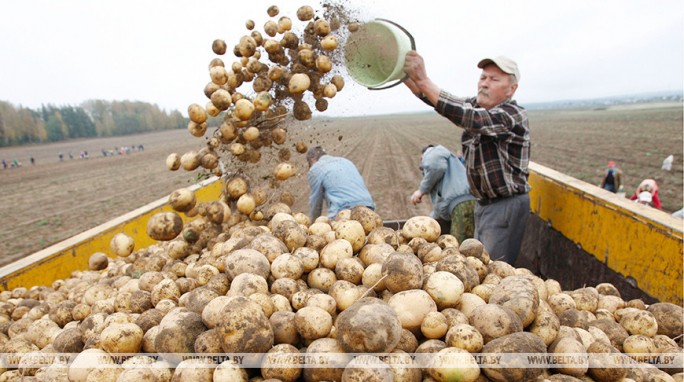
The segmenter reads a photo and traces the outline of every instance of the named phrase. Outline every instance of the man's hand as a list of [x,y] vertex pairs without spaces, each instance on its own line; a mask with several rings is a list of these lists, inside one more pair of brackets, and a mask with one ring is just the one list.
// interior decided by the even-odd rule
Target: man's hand
[[423,194],[420,190],[416,190],[412,195],[411,197],[411,201],[413,205],[415,205],[421,202],[421,201]]

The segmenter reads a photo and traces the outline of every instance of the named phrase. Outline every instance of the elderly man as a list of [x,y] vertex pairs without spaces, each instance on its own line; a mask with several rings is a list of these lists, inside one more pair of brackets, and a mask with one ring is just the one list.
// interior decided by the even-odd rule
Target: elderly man
[[477,97],[469,98],[457,97],[443,90],[428,77],[423,59],[416,51],[409,51],[406,56],[404,70],[408,77],[405,83],[416,96],[434,108],[436,112],[463,128],[462,141],[468,180],[471,192],[478,200],[475,210],[475,238],[482,242],[492,258],[514,264],[520,251],[524,231],[530,212],[528,173],[530,142],[527,112],[512,99],[518,87],[520,74],[516,63],[507,57],[485,58],[476,65],[482,70],[478,83]]
[[321,215],[323,202],[324,198],[327,206],[327,217],[334,218],[342,209],[349,209],[360,205],[375,209],[375,205],[361,175],[353,163],[345,158],[328,155],[322,147],[317,146],[308,150],[306,158],[310,168],[307,177],[310,190],[309,205],[309,216],[312,221]]

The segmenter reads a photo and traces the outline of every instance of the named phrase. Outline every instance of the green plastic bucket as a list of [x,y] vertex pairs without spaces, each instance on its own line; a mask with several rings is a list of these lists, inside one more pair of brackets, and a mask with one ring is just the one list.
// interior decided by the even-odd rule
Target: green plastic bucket
[[384,89],[398,85],[406,78],[403,68],[406,53],[411,50],[415,50],[415,42],[411,34],[402,27],[391,21],[383,19],[374,19],[376,20],[362,24],[357,31],[351,33],[345,44],[344,51],[346,69],[353,80],[361,85],[373,90]]

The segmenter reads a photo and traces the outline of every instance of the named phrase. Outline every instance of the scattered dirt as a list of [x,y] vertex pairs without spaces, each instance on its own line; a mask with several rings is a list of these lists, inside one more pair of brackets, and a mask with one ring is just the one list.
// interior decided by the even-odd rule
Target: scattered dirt
[[[202,148],[205,140],[193,137],[184,129],[179,130],[122,137],[73,141],[37,146],[0,148],[0,158],[21,161],[22,167],[0,171],[0,265],[6,264],[98,225],[145,204],[167,196],[174,190],[194,183],[200,172],[172,171],[166,170],[165,159],[172,152],[182,153]],[[681,208],[683,184],[682,149],[682,107],[617,110],[549,111],[531,111],[530,116],[532,135],[532,160],[536,162],[593,184],[598,184],[607,160],[614,160],[624,173],[625,192],[629,195],[643,178],[652,177],[659,181],[661,198],[667,212]],[[282,147],[272,146],[273,155],[265,152],[262,162],[245,170],[251,181],[257,183],[266,179],[277,161],[277,152],[284,147],[291,150],[291,162],[298,167],[298,175],[276,185],[275,193],[290,191],[297,197],[293,210],[305,212],[308,195],[305,158],[294,149],[294,142],[305,141],[309,147],[320,144],[331,154],[349,157],[360,170],[377,205],[377,211],[385,220],[404,219],[412,216],[429,214],[431,205],[426,201],[417,207],[410,204],[409,197],[420,181],[419,158],[421,148],[430,143],[441,143],[453,151],[459,150],[461,129],[431,112],[423,114],[360,117],[331,119],[323,117],[289,126],[289,139]],[[100,150],[143,145],[144,151],[135,150],[127,155],[103,157]],[[660,170],[662,159],[674,153],[674,164],[671,172]],[[77,159],[81,150],[89,151],[89,159]],[[37,160],[34,166],[29,161],[31,155]],[[61,152],[65,159],[60,162],[57,155]],[[70,150],[76,159],[67,159]]]

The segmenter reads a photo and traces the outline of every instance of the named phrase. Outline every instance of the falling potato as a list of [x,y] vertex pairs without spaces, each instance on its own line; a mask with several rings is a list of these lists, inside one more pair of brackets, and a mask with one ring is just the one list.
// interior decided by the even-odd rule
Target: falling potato
[[314,16],[314,10],[311,6],[305,5],[299,8],[296,13],[297,14],[297,18],[301,21],[307,21],[311,20]]
[[204,123],[207,119],[207,114],[205,109],[199,104],[193,103],[188,108],[188,115],[191,121],[199,124]]
[[301,94],[309,88],[310,84],[310,79],[308,75],[304,73],[298,73],[293,75],[292,76],[288,84],[288,90],[293,94]]
[[282,162],[277,164],[275,169],[274,174],[277,179],[282,181],[288,179],[296,173],[296,168],[291,164],[286,162]]

